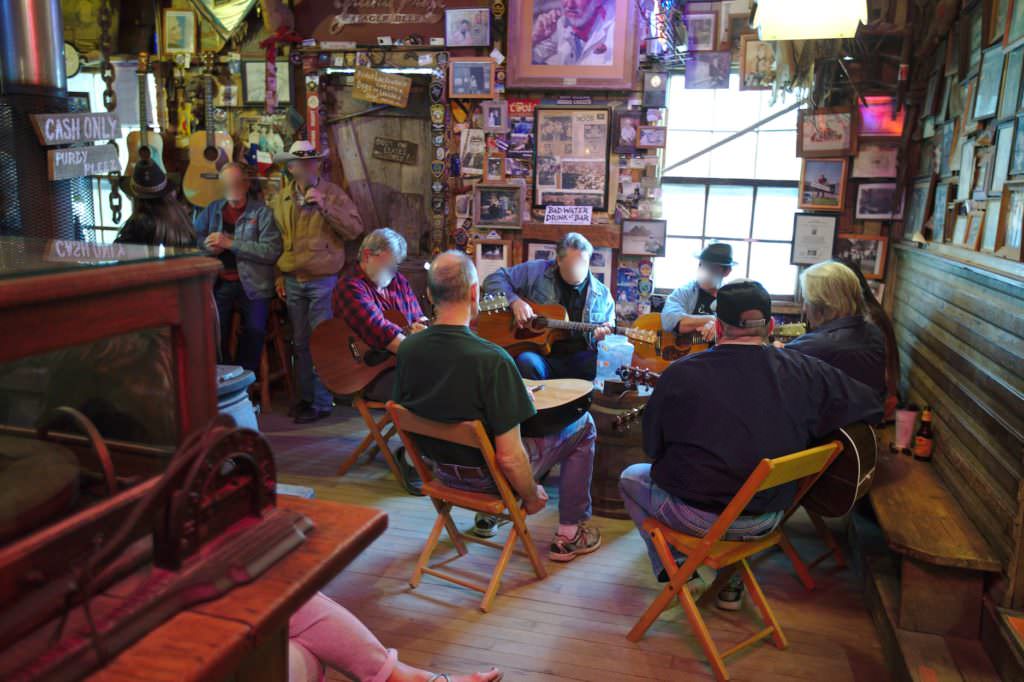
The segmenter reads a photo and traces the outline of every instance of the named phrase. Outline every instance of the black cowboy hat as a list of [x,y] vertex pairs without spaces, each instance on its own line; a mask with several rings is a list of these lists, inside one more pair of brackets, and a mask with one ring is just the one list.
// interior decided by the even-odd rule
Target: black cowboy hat
[[149,199],[162,197],[174,189],[174,183],[170,181],[159,165],[149,159],[138,160],[131,177],[122,177],[119,183],[122,190],[132,198]]
[[726,243],[714,243],[709,245],[697,256],[699,261],[722,266],[730,267],[739,263],[732,259],[732,248],[730,244]]

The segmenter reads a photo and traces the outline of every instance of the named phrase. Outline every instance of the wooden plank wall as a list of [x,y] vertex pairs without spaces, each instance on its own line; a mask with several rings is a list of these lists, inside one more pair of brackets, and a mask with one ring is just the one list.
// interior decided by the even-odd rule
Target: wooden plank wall
[[1018,515],[1018,491],[1024,472],[1024,282],[906,246],[893,249],[896,259],[893,314],[900,355],[903,393],[919,405],[926,404],[935,409],[936,448],[934,465],[977,527],[1003,561],[1012,586],[1022,578],[1016,575],[1019,532],[1014,523]]

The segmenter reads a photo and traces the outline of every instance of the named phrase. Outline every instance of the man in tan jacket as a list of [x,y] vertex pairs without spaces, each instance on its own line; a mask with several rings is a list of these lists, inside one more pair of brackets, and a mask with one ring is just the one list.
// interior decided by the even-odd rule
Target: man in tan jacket
[[276,281],[277,295],[286,302],[293,329],[294,367],[300,398],[292,413],[296,423],[309,423],[330,415],[333,407],[333,397],[316,377],[309,345],[312,331],[318,324],[332,317],[331,299],[338,275],[345,262],[344,240],[355,238],[364,231],[363,222],[353,201],[342,189],[321,176],[322,155],[308,141],[296,141],[289,150],[275,155],[275,163],[283,164],[291,177],[269,204],[281,233],[284,248],[277,264],[279,275]]

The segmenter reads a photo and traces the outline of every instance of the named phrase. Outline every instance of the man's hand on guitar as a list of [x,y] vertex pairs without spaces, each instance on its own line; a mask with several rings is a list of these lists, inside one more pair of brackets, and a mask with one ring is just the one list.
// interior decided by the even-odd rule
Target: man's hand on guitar
[[594,340],[595,343],[599,342],[603,340],[609,335],[613,333],[613,330],[609,326],[605,325],[595,329],[593,332]]
[[539,484],[536,487],[536,496],[531,500],[524,500],[524,509],[528,515],[532,515],[544,509],[549,498],[547,493],[543,486]]
[[233,244],[233,238],[225,233],[221,232],[214,232],[207,236],[204,243],[206,247],[216,255],[230,249]]
[[518,326],[525,327],[531,319],[535,318],[535,313],[530,305],[522,299],[517,299],[511,303],[511,308]]
[[709,342],[715,340],[716,335],[715,322],[713,321],[709,321],[701,328],[700,332],[703,339]]

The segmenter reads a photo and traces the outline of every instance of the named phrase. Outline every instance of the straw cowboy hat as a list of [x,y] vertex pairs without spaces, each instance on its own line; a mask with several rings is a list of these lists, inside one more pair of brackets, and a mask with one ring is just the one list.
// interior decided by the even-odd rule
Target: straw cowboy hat
[[286,164],[291,161],[301,160],[320,159],[327,155],[318,152],[310,142],[305,140],[298,140],[293,143],[287,152],[279,152],[274,157],[274,164]]

